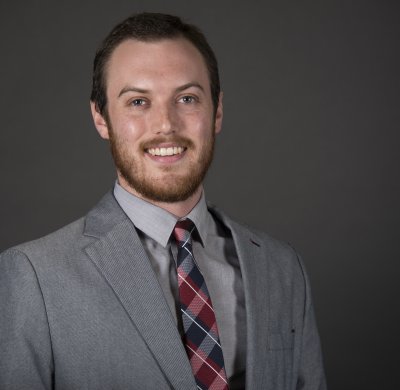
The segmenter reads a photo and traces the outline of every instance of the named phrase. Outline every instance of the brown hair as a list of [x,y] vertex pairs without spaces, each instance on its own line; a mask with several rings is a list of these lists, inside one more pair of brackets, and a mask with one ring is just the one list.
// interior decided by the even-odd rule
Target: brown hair
[[105,69],[108,61],[114,50],[119,44],[128,39],[136,39],[140,41],[154,41],[182,37],[191,42],[199,51],[203,57],[207,67],[209,75],[212,99],[215,113],[218,105],[220,90],[220,85],[218,67],[217,61],[214,53],[202,32],[195,26],[185,23],[178,17],[166,14],[156,13],[140,13],[131,16],[113,28],[113,29],[103,41],[96,53],[93,65],[93,76],[91,96],[91,101],[95,103],[96,110],[103,115],[107,115],[106,110],[107,103],[106,90],[106,82]]

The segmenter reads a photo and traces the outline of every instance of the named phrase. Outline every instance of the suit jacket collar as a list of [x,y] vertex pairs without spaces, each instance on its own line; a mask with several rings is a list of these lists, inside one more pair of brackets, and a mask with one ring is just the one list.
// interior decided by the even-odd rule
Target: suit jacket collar
[[121,209],[112,194],[108,193],[92,211],[87,215],[84,234],[98,239],[84,249],[115,293],[135,326],[141,334],[148,347],[173,388],[182,390],[195,389],[196,385],[186,353],[171,313],[155,274],[148,259],[134,226]]
[[257,233],[235,222],[228,217],[214,206],[210,206],[210,210],[215,217],[220,219],[226,227],[230,228],[235,245],[241,269],[245,297],[247,328],[246,374],[246,389],[258,389],[265,388],[265,383],[266,367],[261,368],[263,363],[267,361],[267,326],[269,310],[269,304],[268,299],[262,299],[265,295],[265,289],[267,288],[268,272],[267,266],[268,262],[269,252],[264,243],[265,241],[260,238]]
[[[122,210],[110,191],[87,215],[84,234],[98,239],[85,249],[88,255],[106,279],[142,336],[173,388],[185,390],[196,387],[189,362],[178,331],[160,286],[142,245],[134,226]],[[266,362],[266,324],[268,317],[268,300],[257,299],[258,292],[265,290],[268,273],[266,265],[268,253],[257,234],[233,221],[213,206],[209,206],[210,212],[222,221],[225,226],[229,228],[232,234],[240,263],[245,293],[247,324],[246,389],[263,389],[265,370],[259,370],[260,362]]]

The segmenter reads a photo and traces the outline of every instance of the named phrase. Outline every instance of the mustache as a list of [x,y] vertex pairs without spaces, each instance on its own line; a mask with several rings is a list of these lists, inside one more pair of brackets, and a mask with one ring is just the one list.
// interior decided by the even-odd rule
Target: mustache
[[188,138],[178,135],[172,135],[170,136],[159,136],[147,141],[143,141],[139,146],[143,149],[147,149],[154,148],[163,143],[171,143],[181,147],[190,148],[194,147],[194,145],[193,141]]

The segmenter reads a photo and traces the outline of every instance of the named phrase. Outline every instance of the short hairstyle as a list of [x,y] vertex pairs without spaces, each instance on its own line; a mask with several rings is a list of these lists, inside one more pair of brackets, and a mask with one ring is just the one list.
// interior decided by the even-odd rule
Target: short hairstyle
[[124,41],[131,39],[148,42],[182,37],[188,40],[199,50],[206,64],[209,76],[210,82],[211,95],[215,113],[218,105],[220,90],[220,84],[217,60],[213,51],[200,29],[193,25],[185,23],[178,17],[166,14],[156,13],[139,13],[131,16],[113,28],[113,29],[103,41],[97,51],[94,59],[93,68],[93,75],[91,97],[91,101],[95,103],[96,110],[103,115],[107,115],[106,108],[107,104],[106,87],[106,66],[115,48]]

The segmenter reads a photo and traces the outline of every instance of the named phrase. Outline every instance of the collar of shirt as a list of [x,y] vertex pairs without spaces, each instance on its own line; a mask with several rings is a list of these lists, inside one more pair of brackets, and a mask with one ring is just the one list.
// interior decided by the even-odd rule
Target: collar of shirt
[[[136,227],[148,236],[153,239],[165,248],[168,244],[172,232],[178,219],[176,216],[161,208],[130,193],[123,188],[116,182],[114,188],[114,196],[121,207],[128,217]],[[205,199],[204,190],[200,199],[190,213],[181,219],[189,218],[193,221],[199,234],[202,245],[204,245],[212,218],[208,211]]]

